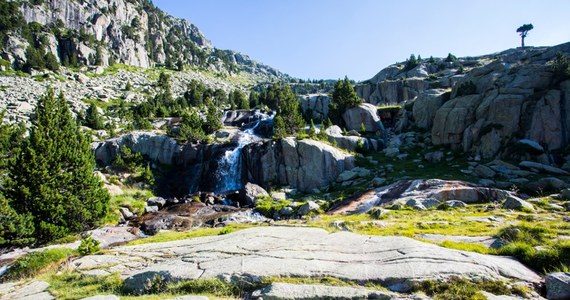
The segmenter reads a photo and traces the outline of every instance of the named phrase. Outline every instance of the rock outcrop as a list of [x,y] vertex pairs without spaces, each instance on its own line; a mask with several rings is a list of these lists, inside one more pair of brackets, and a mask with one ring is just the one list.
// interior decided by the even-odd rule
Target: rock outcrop
[[447,181],[435,179],[428,180],[402,180],[390,185],[371,190],[353,199],[349,199],[338,205],[330,211],[331,213],[342,214],[365,213],[377,206],[387,206],[395,204],[406,205],[412,206],[418,204],[422,205],[428,200],[432,203],[436,201],[443,202],[451,200],[458,200],[469,204],[501,201],[507,198],[512,192],[491,188],[479,187],[470,183],[458,181]]
[[563,149],[570,143],[570,81],[559,82],[551,67],[557,51],[570,53],[570,43],[550,48],[534,48],[508,51],[499,55],[498,59],[482,67],[476,68],[466,74],[453,89],[450,100],[444,103],[436,112],[431,131],[433,145],[447,145],[453,148],[476,152],[484,158],[492,158],[504,151],[510,143],[515,143],[520,139],[530,139],[550,151]]
[[363,124],[365,129],[368,132],[380,132],[382,135],[384,132],[384,127],[378,115],[377,107],[371,104],[367,103],[363,103],[356,107],[348,109],[343,113],[342,117],[345,122],[347,130],[351,130],[360,131]]
[[331,101],[330,97],[326,94],[311,94],[299,96],[301,107],[304,113],[313,119],[318,120],[326,120],[328,117],[329,108],[329,104]]
[[304,192],[310,192],[316,189],[325,188],[335,181],[338,175],[346,170],[354,168],[354,156],[321,142],[310,140],[296,140],[292,138],[287,138],[279,141],[269,141],[250,144],[243,149],[243,164],[244,178],[251,182],[267,187],[271,184],[288,185]]
[[70,263],[71,267],[86,275],[100,276],[116,272],[125,279],[123,287],[126,292],[141,293],[147,278],[162,274],[165,281],[218,278],[236,282],[256,282],[269,277],[331,277],[359,282],[376,282],[393,291],[408,292],[414,282],[426,280],[441,280],[454,276],[470,279],[485,278],[496,280],[521,281],[534,284],[541,282],[541,277],[512,258],[488,255],[449,249],[403,237],[364,236],[348,232],[329,233],[322,229],[294,227],[279,227],[273,226],[252,228],[224,235],[126,247],[118,247],[100,255],[90,255],[79,258]]

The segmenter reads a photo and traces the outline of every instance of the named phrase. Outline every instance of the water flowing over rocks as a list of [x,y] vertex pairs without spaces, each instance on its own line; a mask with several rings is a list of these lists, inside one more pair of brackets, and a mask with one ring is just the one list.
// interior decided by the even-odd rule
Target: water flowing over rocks
[[296,140],[292,137],[277,141],[267,141],[250,144],[244,148],[243,172],[246,172],[245,177],[247,181],[267,187],[271,184],[288,185],[302,192],[310,192],[316,189],[326,188],[337,179],[338,175],[344,171],[352,169],[355,165],[354,156],[321,142],[310,140]]
[[365,236],[347,232],[329,233],[322,229],[291,227],[258,227],[220,236],[215,236],[161,243],[115,248],[102,255],[91,255],[76,259],[71,264],[77,271],[95,276],[117,272],[125,279],[124,290],[140,294],[146,279],[158,274],[168,281],[191,279],[221,278],[227,281],[257,282],[267,277],[312,277],[331,276],[341,279],[362,282],[376,282],[394,291],[404,292],[409,290],[413,282],[430,279],[436,280],[457,276],[468,278],[485,278],[499,280],[515,280],[535,284],[540,282],[541,277],[511,258],[485,255],[448,249],[402,237]]

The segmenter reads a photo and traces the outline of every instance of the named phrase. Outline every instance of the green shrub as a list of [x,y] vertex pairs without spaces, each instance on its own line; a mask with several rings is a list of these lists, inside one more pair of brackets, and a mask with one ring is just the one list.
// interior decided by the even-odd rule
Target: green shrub
[[17,259],[15,263],[12,265],[3,279],[8,281],[34,277],[49,270],[59,267],[62,263],[75,254],[75,253],[72,249],[62,248],[54,248],[38,252],[33,252]]
[[235,229],[231,227],[226,227],[222,228],[220,232],[219,231],[218,235],[225,235],[231,233],[235,231]]
[[100,242],[92,238],[94,237],[90,236],[89,236],[81,240],[81,244],[79,245],[78,250],[79,254],[82,256],[93,254],[98,252],[100,249],[99,244],[100,246]]
[[552,246],[544,246],[543,249],[538,249],[524,242],[516,242],[510,243],[502,247],[498,251],[499,255],[513,256],[529,267],[535,270],[535,271],[547,273],[558,270],[562,267],[570,265],[570,242],[566,241]]
[[260,213],[266,217],[272,218],[275,213],[288,206],[292,203],[286,200],[275,200],[270,197],[266,196],[264,197],[260,197],[257,202],[255,209]]

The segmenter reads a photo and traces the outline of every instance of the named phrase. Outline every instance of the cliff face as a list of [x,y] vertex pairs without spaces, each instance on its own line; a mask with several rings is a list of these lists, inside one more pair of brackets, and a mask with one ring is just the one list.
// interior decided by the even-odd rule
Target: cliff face
[[[277,70],[251,60],[248,56],[228,50],[220,50],[213,47],[211,43],[196,26],[184,20],[175,18],[163,12],[147,0],[51,0],[35,1],[35,5],[28,1],[10,0],[19,5],[20,11],[27,23],[36,23],[42,25],[39,33],[34,35],[46,50],[54,54],[60,63],[71,63],[65,60],[76,59],[80,65],[99,65],[106,66],[113,62],[141,67],[164,66],[175,68],[179,65],[190,65],[205,68],[212,71],[231,74],[241,71],[270,78],[281,78],[285,76]],[[20,65],[26,62],[25,50],[30,43],[28,39],[24,38],[20,30],[8,33],[8,41],[2,51],[3,58],[10,61],[14,65]]]

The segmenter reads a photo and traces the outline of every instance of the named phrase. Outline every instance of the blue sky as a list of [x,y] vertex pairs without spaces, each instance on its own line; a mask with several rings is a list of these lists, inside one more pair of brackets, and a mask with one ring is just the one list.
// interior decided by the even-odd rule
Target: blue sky
[[449,52],[459,56],[472,56],[492,53],[519,46],[520,38],[515,31],[521,24],[532,23],[535,27],[526,39],[527,46],[556,45],[570,41],[570,0],[477,0],[470,1],[454,0],[402,0],[398,1],[368,0],[154,0],[154,4],[174,16],[186,19],[198,26],[217,48],[240,51],[261,62],[276,68],[295,77],[307,79],[338,79],[347,75],[350,79],[363,80],[370,78],[383,68],[398,61],[403,61],[412,53],[424,57],[445,57]]

